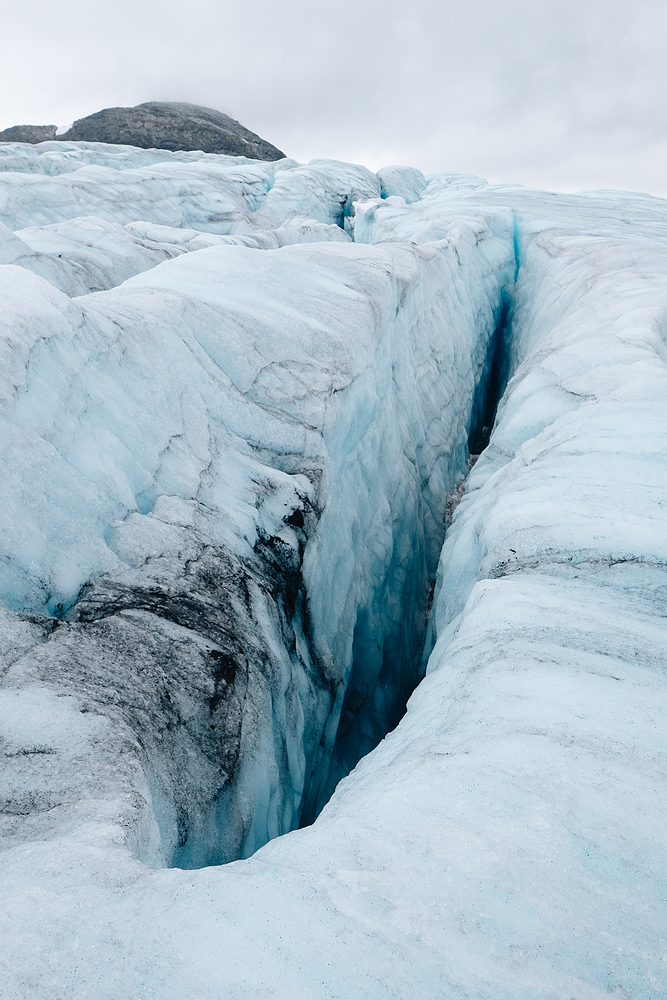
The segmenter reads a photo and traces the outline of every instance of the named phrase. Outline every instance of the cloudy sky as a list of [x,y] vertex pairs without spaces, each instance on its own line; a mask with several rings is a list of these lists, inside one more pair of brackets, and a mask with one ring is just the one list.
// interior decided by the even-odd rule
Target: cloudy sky
[[477,173],[495,182],[514,182],[560,190],[618,186],[667,196],[667,2],[659,0],[321,0],[57,0],[3,0],[3,55],[0,67],[0,128],[23,123],[64,125],[104,107],[131,105],[148,100],[186,100],[223,110],[300,161],[322,156],[361,162],[375,169],[387,163],[410,163],[426,171],[444,170]]

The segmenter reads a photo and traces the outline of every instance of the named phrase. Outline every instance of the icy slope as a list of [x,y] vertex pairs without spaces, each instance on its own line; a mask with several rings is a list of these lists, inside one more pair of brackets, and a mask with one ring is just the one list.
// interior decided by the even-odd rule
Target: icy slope
[[381,195],[381,180],[364,167],[320,159],[303,166],[289,159],[268,162],[211,154],[146,150],[93,143],[46,142],[36,145],[0,144],[0,221],[13,229],[57,223],[88,215],[121,224],[138,220],[220,234],[237,233],[277,227],[288,221],[307,220],[342,225],[355,200]]
[[[3,742],[2,978],[8,997],[91,997],[554,998],[655,997],[667,992],[665,830],[664,436],[667,212],[659,200],[626,195],[549,196],[456,176],[425,179],[409,167],[383,170],[358,200],[359,167],[285,167],[275,213],[259,224],[240,200],[234,239],[167,230],[154,198],[156,170],[146,161],[145,213],[113,230],[115,245],[136,237],[174,257],[109,290],[70,299],[22,256],[4,267],[2,534],[5,610],[0,625],[5,670],[0,697]],[[398,726],[345,777],[313,826],[261,844],[316,813],[342,775],[398,721],[405,699],[418,679],[429,587],[440,555],[427,673]],[[47,253],[62,206],[47,184],[23,190],[33,254]],[[491,441],[474,468],[442,549],[446,495],[466,470],[468,432],[477,442],[503,389]],[[333,219],[358,241],[286,246],[285,231],[326,238]],[[113,192],[103,177],[96,203],[112,214]],[[247,860],[197,871],[170,870],[248,856]]]
[[[442,246],[362,248],[336,241],[266,252],[232,244],[199,249],[128,281],[114,291],[70,300],[24,269],[5,267],[5,415],[2,535],[6,539],[0,586],[9,607],[49,611],[79,624],[53,632],[47,647],[23,658],[20,668],[88,696],[102,713],[115,706],[118,724],[141,738],[137,766],[145,769],[161,838],[136,848],[149,863],[199,864],[242,856],[316,812],[339,778],[396,723],[417,679],[429,584],[442,542],[444,497],[465,464],[467,425],[503,288],[511,279],[510,219],[496,212],[497,236],[486,226],[462,224]],[[28,233],[36,248],[62,236],[62,224]],[[135,222],[130,232],[162,235]],[[331,775],[329,764],[337,732],[340,738]],[[303,235],[312,238],[322,224],[310,223]],[[100,223],[98,246],[110,230]],[[116,247],[126,230],[115,227]]]

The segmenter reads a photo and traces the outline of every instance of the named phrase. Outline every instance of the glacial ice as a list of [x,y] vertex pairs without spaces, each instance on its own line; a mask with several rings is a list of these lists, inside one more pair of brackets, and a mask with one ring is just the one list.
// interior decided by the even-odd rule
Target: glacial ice
[[[659,198],[610,192],[554,195],[394,166],[377,172],[324,160],[305,166],[90,144],[50,143],[0,146],[1,407],[0,562],[2,888],[0,964],[6,997],[146,997],[549,998],[656,997],[666,993],[665,598],[667,211]],[[446,495],[465,478],[465,491],[445,536]],[[470,446],[485,447],[468,475]]]

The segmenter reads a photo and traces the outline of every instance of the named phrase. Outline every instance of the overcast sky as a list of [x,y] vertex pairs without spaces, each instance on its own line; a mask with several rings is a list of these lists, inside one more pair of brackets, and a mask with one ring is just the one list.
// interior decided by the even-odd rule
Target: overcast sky
[[477,173],[495,182],[515,182],[558,190],[617,187],[667,194],[667,0],[274,0],[14,0],[3,0],[1,20],[3,41],[0,69],[0,128],[23,123],[64,125],[104,107],[132,105],[149,100],[177,100],[203,104],[225,111],[299,161],[324,156],[365,163],[374,169],[389,163],[410,163],[427,172],[439,170]]

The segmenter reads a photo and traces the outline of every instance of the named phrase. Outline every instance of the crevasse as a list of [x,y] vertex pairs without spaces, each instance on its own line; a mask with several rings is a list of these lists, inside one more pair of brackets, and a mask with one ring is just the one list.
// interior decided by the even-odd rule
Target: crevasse
[[[665,202],[637,194],[552,195],[397,167],[378,172],[332,163],[262,165],[53,143],[29,149],[3,147],[0,346],[0,584],[8,606],[0,610],[0,784],[3,989],[15,998],[230,996],[486,998],[654,997],[665,993],[665,906],[665,537]],[[308,827],[340,775],[395,722],[418,666],[418,646],[437,562],[423,676],[397,726],[353,768]],[[467,453],[489,440],[462,489]]]
[[[197,867],[250,855],[271,838],[312,821],[343,776],[396,725],[419,678],[428,597],[444,532],[445,493],[465,474],[470,426],[484,393],[514,268],[510,212],[486,219],[448,221],[439,243],[365,245],[335,241],[265,250],[230,243],[192,249],[124,281],[118,288],[69,300],[27,269],[14,267],[11,280],[26,286],[17,299],[16,330],[24,322],[26,296],[33,300],[24,387],[6,411],[21,433],[13,436],[12,477],[5,482],[13,546],[5,562],[5,594],[15,607],[46,607],[68,623],[52,634],[42,670],[112,711],[133,740],[146,783],[146,816],[135,848],[147,863]],[[302,192],[298,171],[287,171],[268,192],[280,222]],[[325,219],[336,209],[349,178],[320,165]],[[34,468],[36,456],[56,488],[45,501],[30,491],[26,461]],[[131,233],[174,240],[173,230],[131,224]],[[19,339],[11,357],[24,364]]]

